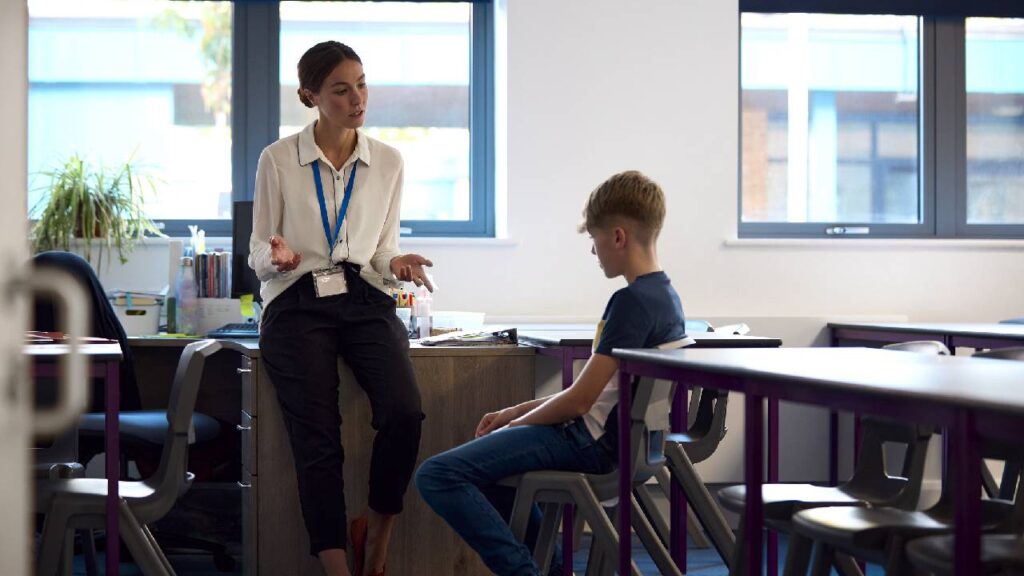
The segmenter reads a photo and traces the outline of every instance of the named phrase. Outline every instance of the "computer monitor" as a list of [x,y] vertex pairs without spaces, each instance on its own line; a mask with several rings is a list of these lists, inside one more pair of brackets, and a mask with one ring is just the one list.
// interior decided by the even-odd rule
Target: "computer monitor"
[[260,283],[255,273],[249,266],[248,262],[250,237],[252,232],[253,212],[253,201],[235,201],[233,205],[232,217],[233,221],[232,248],[232,298],[238,298],[245,294],[252,294],[256,300],[260,300]]

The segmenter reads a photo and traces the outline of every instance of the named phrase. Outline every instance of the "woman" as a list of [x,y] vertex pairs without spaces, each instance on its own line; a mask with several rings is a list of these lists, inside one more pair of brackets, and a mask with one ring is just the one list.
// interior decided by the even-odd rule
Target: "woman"
[[432,262],[416,254],[399,254],[398,243],[403,161],[397,150],[362,133],[367,101],[367,87],[360,57],[345,44],[329,41],[312,46],[298,62],[299,98],[305,106],[318,109],[318,119],[299,133],[277,141],[262,152],[257,168],[250,264],[262,282],[261,293],[265,305],[260,340],[263,361],[276,390],[293,450],[302,509],[313,555],[318,556],[328,576],[349,576],[346,553],[346,514],[343,487],[337,359],[342,356],[369,397],[376,434],[372,451],[368,514],[351,522],[355,576],[383,574],[389,538],[415,465],[423,415],[408,351],[406,330],[394,311],[394,300],[385,292],[384,281],[398,279],[432,287],[423,269]]

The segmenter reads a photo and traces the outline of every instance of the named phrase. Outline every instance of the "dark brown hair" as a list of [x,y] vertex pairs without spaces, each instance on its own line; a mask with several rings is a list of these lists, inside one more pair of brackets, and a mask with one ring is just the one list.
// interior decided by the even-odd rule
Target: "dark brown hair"
[[579,232],[584,232],[591,228],[603,228],[617,224],[617,219],[624,218],[634,222],[643,241],[648,242],[657,239],[664,221],[666,210],[664,193],[658,184],[638,171],[626,171],[612,176],[590,194],[583,211],[584,220],[578,227]]
[[351,47],[336,41],[326,41],[317,44],[306,51],[300,59],[297,66],[299,83],[298,95],[301,102],[308,108],[314,107],[313,103],[303,93],[303,89],[318,92],[325,80],[340,63],[346,60],[354,60],[362,64],[361,59]]

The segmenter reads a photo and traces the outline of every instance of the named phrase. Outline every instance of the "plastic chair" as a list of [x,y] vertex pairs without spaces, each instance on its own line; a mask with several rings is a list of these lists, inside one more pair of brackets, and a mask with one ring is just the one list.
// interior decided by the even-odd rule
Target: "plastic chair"
[[[179,496],[189,489],[194,476],[186,470],[190,425],[201,378],[206,359],[221,349],[221,345],[213,339],[190,343],[184,350],[178,364],[166,417],[168,424],[159,467],[156,473],[142,481],[119,481],[121,537],[144,574],[173,575],[174,571],[157,544],[147,525],[161,518],[172,508]],[[57,575],[61,562],[71,562],[64,552],[68,531],[75,528],[103,528],[105,524],[106,479],[75,478],[45,483],[44,499],[48,503],[37,570],[37,575]]]
[[[715,452],[727,431],[725,426],[728,392],[723,391],[695,388],[691,405],[695,403],[697,407],[688,411],[688,428],[686,432],[669,434],[665,443],[666,467],[656,473],[659,486],[667,499],[670,494],[672,481],[679,483],[688,501],[688,530],[698,545],[703,538],[700,527],[704,528],[722,559],[728,566],[731,562],[735,546],[735,536],[723,514],[694,468],[694,464],[706,460]],[[655,528],[663,544],[667,547],[670,530],[668,522],[660,512],[646,487],[636,488],[635,494],[643,510]],[[691,517],[697,522],[690,524]]]
[[[905,544],[911,539],[953,532],[954,520],[953,496],[949,479],[944,477],[940,498],[935,505],[924,511],[898,509],[882,506],[870,509],[823,508],[804,511],[795,515],[793,521],[795,536],[791,543],[799,542],[804,549],[810,541],[816,542],[819,550],[815,570],[830,560],[836,551],[867,561],[884,565],[887,574],[903,574],[911,570]],[[1018,532],[1024,525],[1024,501],[1019,488],[1017,492],[1016,505],[1006,500],[982,500],[980,513],[982,530],[986,532]],[[1020,446],[997,442],[984,442],[981,448],[983,458],[1005,460],[1019,458]],[[1002,359],[1024,360],[1024,348],[1008,348],[979,353],[974,356]],[[795,565],[793,573],[800,573],[805,564]]]
[[[544,515],[534,550],[534,558],[542,573],[547,572],[554,549],[563,508],[567,504],[575,505],[578,516],[583,518],[593,530],[593,536],[587,571],[588,576],[611,574],[618,556],[618,534],[602,503],[615,501],[618,495],[619,473],[616,469],[608,474],[598,475],[559,471],[535,471],[502,480],[501,485],[515,487],[517,491],[510,523],[513,533],[520,542],[525,541],[529,517],[534,505],[539,504]],[[631,409],[631,447],[635,470],[633,478],[633,491],[665,467],[664,439],[670,429],[669,414],[675,383],[642,377],[635,384]],[[632,522],[635,530],[661,574],[681,575],[633,496],[630,501]],[[688,339],[658,347],[664,349],[680,348],[693,341]],[[634,576],[641,575],[634,562],[631,571]]]
[[[925,458],[929,441],[934,432],[934,427],[908,424],[880,418],[868,417],[862,419],[863,435],[854,474],[847,483],[834,487],[826,487],[809,484],[762,484],[763,513],[766,526],[770,529],[785,533],[792,532],[792,521],[796,513],[809,508],[838,507],[890,506],[900,509],[913,510],[917,505],[924,473]],[[730,574],[745,573],[744,535],[745,486],[733,486],[719,491],[719,499],[723,507],[741,515],[739,533],[730,567]],[[885,469],[883,444],[892,443],[906,445],[901,477],[888,476]],[[888,345],[884,348],[891,350],[948,355],[949,351],[941,342],[915,341]],[[786,558],[786,574],[791,572],[793,563],[804,564],[810,552],[807,541],[791,539]],[[835,561],[842,574],[857,569],[848,558],[839,558]]]

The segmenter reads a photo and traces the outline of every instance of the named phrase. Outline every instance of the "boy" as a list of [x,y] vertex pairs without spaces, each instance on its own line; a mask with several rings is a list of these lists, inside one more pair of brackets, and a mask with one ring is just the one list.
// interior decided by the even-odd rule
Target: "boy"
[[[685,337],[683,313],[678,295],[658,263],[655,244],[665,216],[665,196],[657,184],[637,171],[615,174],[591,193],[578,231],[590,233],[592,248],[607,278],[623,276],[629,284],[613,294],[597,327],[594,352],[573,385],[562,392],[484,415],[477,428],[475,440],[424,461],[416,475],[416,484],[424,500],[476,551],[495,574],[506,576],[541,575],[527,547],[515,540],[506,522],[514,500],[514,490],[495,485],[503,478],[533,470],[559,470],[598,474],[610,472],[616,465],[617,360],[610,355],[613,348],[653,347]],[[550,575],[561,574],[560,551],[556,551]],[[537,509],[530,523],[534,533],[540,513]]]

